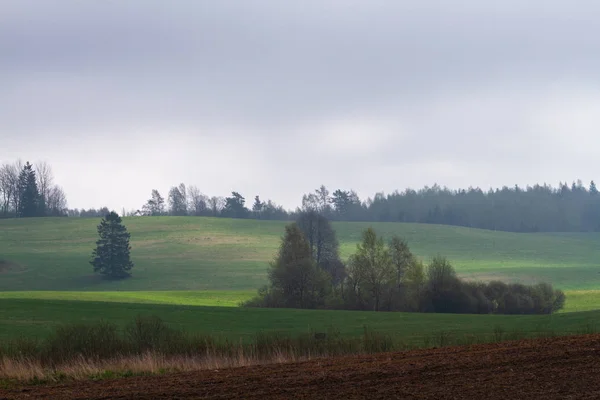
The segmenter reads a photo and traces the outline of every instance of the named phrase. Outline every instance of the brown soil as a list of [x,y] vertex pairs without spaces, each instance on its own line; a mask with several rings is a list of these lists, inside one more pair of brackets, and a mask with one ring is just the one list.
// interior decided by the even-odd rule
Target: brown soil
[[303,363],[271,365],[146,377],[137,377],[90,382],[77,382],[45,386],[31,386],[0,391],[0,398],[105,399],[125,399],[194,398],[227,399],[233,398],[260,399],[324,398],[329,399],[485,399],[583,399],[600,398],[600,335],[533,340],[499,344],[459,347],[309,361]]

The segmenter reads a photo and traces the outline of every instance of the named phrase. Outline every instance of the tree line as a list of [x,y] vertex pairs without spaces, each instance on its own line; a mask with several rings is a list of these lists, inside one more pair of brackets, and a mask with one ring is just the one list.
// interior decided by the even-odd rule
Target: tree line
[[287,225],[278,253],[268,270],[269,284],[261,288],[255,298],[244,304],[249,307],[310,308],[357,310],[488,314],[552,314],[564,306],[565,294],[548,283],[530,285],[492,281],[487,283],[466,281],[459,278],[450,262],[443,256],[436,256],[426,265],[412,253],[406,241],[396,235],[387,242],[371,228],[365,230],[354,254],[345,263],[340,259],[337,239],[329,221],[318,213],[312,211],[301,214],[297,220]]
[[172,186],[166,200],[156,188],[151,191],[151,196],[140,209],[128,213],[128,215],[153,216],[165,215],[182,216],[207,216],[233,218],[247,218],[281,220],[288,220],[291,214],[281,206],[274,203],[270,200],[263,202],[257,194],[250,209],[246,204],[246,198],[234,190],[229,197],[209,196],[203,193],[194,185],[187,186],[182,183],[177,186]]
[[[181,184],[171,187],[165,197],[156,189],[151,190],[150,197],[138,210],[122,210],[121,216],[155,216],[162,215],[185,216],[203,216],[294,221],[303,212],[317,212],[330,220],[428,223],[517,232],[581,232],[600,231],[600,196],[594,180],[586,188],[580,180],[571,184],[559,183],[558,187],[544,185],[504,187],[485,191],[479,188],[453,190],[435,185],[417,190],[409,189],[388,194],[380,193],[362,200],[354,190],[335,189],[332,193],[323,185],[312,192],[302,196],[301,205],[294,210],[287,210],[271,200],[264,201],[258,194],[249,202],[241,193],[234,191],[228,196],[211,196],[203,193],[197,186]],[[102,217],[111,211],[108,207],[84,209],[68,209],[65,194],[61,187],[54,184],[51,167],[44,162],[34,165],[18,163],[0,165],[0,217],[47,216]],[[30,207],[26,212],[22,207],[29,201],[22,196],[31,196],[38,205],[34,213]],[[35,177],[37,194],[33,185],[27,183],[27,173]]]
[[11,164],[9,163],[0,165],[0,217],[5,218],[24,217],[67,216],[67,200],[63,189],[54,183],[54,178],[51,166],[44,161],[33,165],[28,162],[24,164],[20,161]]
[[263,202],[257,194],[251,206],[246,206],[246,199],[238,192],[234,192],[228,197],[210,197],[204,194],[195,186],[187,187],[183,184],[171,188],[166,201],[157,190],[152,190],[152,197],[141,209],[129,215],[184,215],[286,220],[294,220],[303,212],[316,212],[333,221],[359,221],[404,222],[450,225],[495,230],[518,232],[575,232],[600,231],[600,196],[593,180],[586,188],[580,180],[569,185],[562,183],[556,188],[546,184],[533,186],[492,189],[485,192],[479,188],[452,190],[435,185],[417,190],[407,189],[402,192],[396,191],[390,194],[377,193],[374,197],[362,201],[355,191],[338,189],[331,192],[323,185],[313,192],[302,196],[301,206],[290,212],[270,200]]

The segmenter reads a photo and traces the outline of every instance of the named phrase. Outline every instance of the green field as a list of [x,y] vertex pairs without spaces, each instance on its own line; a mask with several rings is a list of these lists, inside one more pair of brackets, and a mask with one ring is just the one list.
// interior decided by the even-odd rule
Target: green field
[[[0,292],[0,305],[3,300],[12,299],[51,300],[59,300],[89,302],[99,302],[141,304],[164,304],[186,306],[238,307],[240,303],[253,297],[257,291],[247,291],[122,291],[87,292],[83,291],[12,291]],[[600,291],[566,291],[567,299],[564,309],[559,313],[589,311],[600,309]]]
[[159,315],[170,323],[196,331],[232,337],[246,336],[261,330],[279,330],[298,332],[334,325],[347,335],[359,334],[365,324],[377,330],[404,335],[412,340],[434,330],[445,330],[462,333],[489,333],[496,324],[507,330],[532,330],[548,329],[558,332],[573,332],[593,323],[600,313],[583,311],[600,309],[600,233],[575,234],[522,234],[433,225],[389,223],[334,223],[344,259],[353,252],[363,230],[370,226],[386,237],[397,234],[407,239],[412,250],[425,261],[439,253],[448,257],[462,277],[473,279],[496,279],[529,283],[547,281],[568,292],[565,311],[556,316],[481,316],[286,310],[253,310],[236,308],[239,302],[251,297],[266,280],[267,263],[275,256],[285,222],[181,217],[147,217],[123,219],[131,234],[133,277],[122,281],[106,281],[93,274],[89,259],[97,236],[96,229],[99,219],[81,219],[77,218],[0,220],[0,338],[45,335],[58,323],[107,319],[121,323],[127,322],[138,313]]
[[458,334],[488,335],[493,333],[496,326],[502,327],[505,331],[575,333],[597,326],[600,315],[598,311],[559,314],[551,316],[462,315],[405,313],[275,309],[255,309],[228,307],[180,306],[158,304],[114,303],[20,299],[2,299],[0,303],[0,339],[44,337],[58,324],[73,322],[92,322],[105,319],[121,325],[128,323],[137,315],[157,315],[171,326],[181,328],[187,331],[203,333],[237,340],[250,337],[260,331],[276,331],[292,333],[304,333],[312,330],[325,331],[330,327],[335,327],[345,336],[360,336],[364,326],[402,338],[409,342],[416,342],[427,336],[443,331]]
[[100,292],[72,291],[8,291],[4,292],[0,292],[0,301],[6,299],[62,300],[88,302],[100,302],[123,303],[146,304],[162,304],[196,306],[238,307],[240,303],[252,297],[257,292],[253,291],[151,291],[108,291]]
[[[132,258],[135,263],[133,278],[117,282],[106,281],[93,274],[89,259],[97,237],[96,226],[100,220],[80,218],[0,220],[0,258],[10,262],[0,273],[0,290],[106,291],[253,290],[265,283],[267,264],[275,255],[285,222],[207,218],[171,217],[124,218],[131,235]],[[468,278],[487,279],[495,278],[529,283],[541,280],[547,281],[564,290],[591,290],[600,288],[600,234],[521,234],[436,225],[385,223],[342,223],[334,223],[344,258],[353,252],[363,230],[370,226],[386,237],[397,234],[407,239],[412,250],[426,261],[439,252],[448,257],[461,275]]]

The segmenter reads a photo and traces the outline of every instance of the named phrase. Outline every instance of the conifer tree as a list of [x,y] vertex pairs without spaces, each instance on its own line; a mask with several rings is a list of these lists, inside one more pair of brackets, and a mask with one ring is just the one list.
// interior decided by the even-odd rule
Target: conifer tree
[[130,252],[131,248],[129,243],[130,235],[127,231],[126,227],[122,224],[122,219],[114,212],[109,212],[102,220],[98,228],[98,233],[100,237],[96,242],[96,248],[92,254],[92,259],[90,262],[94,268],[94,272],[98,272],[108,278],[117,279],[129,277],[131,269],[134,265],[130,259]]
[[41,208],[41,199],[36,180],[36,175],[32,165],[28,161],[19,174],[18,185],[19,196],[18,213],[18,217],[35,217],[41,215],[40,211],[44,211]]

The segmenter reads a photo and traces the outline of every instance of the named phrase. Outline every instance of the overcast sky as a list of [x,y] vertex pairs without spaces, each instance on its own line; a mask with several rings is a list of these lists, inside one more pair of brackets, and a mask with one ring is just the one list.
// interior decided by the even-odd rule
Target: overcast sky
[[330,189],[355,189],[361,197],[437,183],[454,188],[479,186],[483,188],[563,181],[600,179],[600,3],[592,1],[453,0],[362,1],[140,0],[2,0],[0,7],[0,162],[45,160],[53,166],[56,181],[65,188],[70,207],[140,208],[154,187],[166,195],[169,188],[182,182],[196,185],[207,195],[228,195],[233,189],[242,193],[250,204],[256,193],[292,209],[299,205],[302,195],[324,184]]

